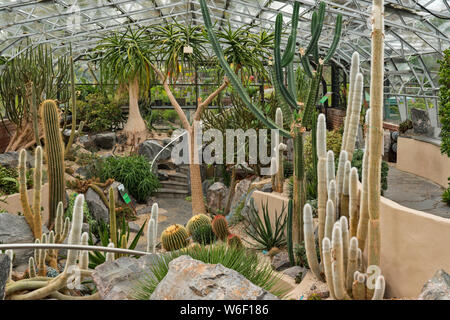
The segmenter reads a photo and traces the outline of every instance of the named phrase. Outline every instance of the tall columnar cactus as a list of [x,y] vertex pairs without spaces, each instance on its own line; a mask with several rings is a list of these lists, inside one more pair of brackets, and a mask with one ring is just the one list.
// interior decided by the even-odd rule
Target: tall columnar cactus
[[[317,169],[317,173],[318,181],[317,179],[318,196],[317,200],[318,204],[318,213],[319,225],[318,229],[319,243],[320,252],[322,251],[322,240],[324,236],[326,215],[327,193],[327,163],[326,140],[326,122],[324,114],[319,114],[317,122],[317,154],[318,160]],[[322,254],[320,253],[321,257],[322,259]]]
[[41,144],[39,132],[39,124],[38,115],[37,104],[36,89],[33,83],[31,83],[31,105],[32,121],[34,137],[36,142],[37,146],[41,146]]
[[65,151],[65,155],[68,155],[70,153],[73,142],[75,137],[76,131],[76,118],[77,114],[76,105],[76,99],[75,82],[75,78],[74,63],[73,58],[71,55],[69,59],[70,61],[70,77],[71,85],[70,83],[71,93],[72,106],[71,117],[72,117],[71,132],[68,143],[67,143]]
[[[49,234],[48,239],[49,243],[56,244],[60,244],[64,242],[68,235],[70,226],[70,221],[69,217],[64,218],[64,214],[63,203],[60,201],[57,207],[57,212],[55,220],[55,228]],[[58,253],[58,249],[48,249],[47,254],[48,258],[47,258],[49,266],[54,269],[58,269],[57,262]]]
[[358,184],[359,180],[357,168],[353,167],[350,172],[349,187],[349,217],[350,233],[350,237],[356,237],[357,231],[358,221],[359,199]]
[[230,232],[229,233],[228,224],[226,218],[222,215],[216,215],[213,219],[211,225],[212,223],[212,229],[217,238],[223,241],[225,241]]
[[28,200],[26,173],[26,149],[21,149],[19,156],[19,165],[18,169],[19,173],[19,189],[22,208],[24,216],[34,235],[35,239],[40,239],[42,235],[41,203],[42,173],[42,149],[39,145],[35,151],[35,163],[33,193],[33,204],[31,207]]
[[156,227],[156,223],[154,219],[151,218],[148,225],[147,232],[147,252],[154,253],[155,253],[156,247],[156,235],[155,231]]
[[328,200],[330,200],[332,201],[334,210],[335,218],[336,220],[336,211],[337,201],[336,196],[337,198],[336,187],[336,182],[335,180],[331,180],[328,186]]
[[380,244],[381,240],[380,229],[380,193],[381,163],[382,159],[381,155],[383,144],[383,104],[384,100],[383,95],[384,73],[384,0],[373,0],[372,13],[372,32],[371,73],[370,96],[370,105],[371,109],[369,135],[370,135],[369,144],[368,192],[368,209],[370,217],[368,235],[368,266],[380,266]]
[[[279,148],[282,143],[282,137],[279,137],[279,141],[276,143],[277,147],[278,155],[277,154],[278,160],[278,169],[275,176],[275,180],[274,191],[281,193],[283,192],[284,176],[283,152],[283,148]],[[276,111],[275,121],[277,125],[278,126],[282,128],[283,128],[283,114],[281,108],[277,108]]]
[[159,207],[157,203],[155,203],[152,205],[151,214],[150,218],[155,220],[155,231],[156,237],[158,234],[157,230],[158,232],[159,212]]
[[109,193],[109,218],[110,224],[109,222],[110,228],[110,241],[115,244],[116,247],[118,247],[117,230],[116,216],[115,205],[114,189],[110,186]]
[[[214,32],[208,8],[205,0],[200,0],[203,18],[210,42],[220,64],[229,78],[232,85],[244,103],[259,120],[270,129],[278,129],[283,137],[294,138],[294,159],[293,222],[293,243],[300,244],[303,238],[302,229],[302,212],[306,199],[306,177],[304,171],[303,135],[307,127],[311,127],[312,115],[314,111],[318,97],[319,86],[322,75],[323,65],[329,61],[335,52],[341,36],[342,16],[337,16],[334,37],[329,50],[321,60],[319,56],[318,43],[322,29],[325,15],[325,3],[321,1],[318,12],[313,13],[314,23],[311,41],[305,49],[301,48],[301,62],[308,75],[313,78],[310,90],[303,108],[300,108],[296,90],[293,61],[296,49],[297,30],[299,17],[300,2],[294,2],[292,17],[291,31],[289,36],[288,43],[282,56],[281,52],[282,14],[278,14],[275,25],[274,52],[273,68],[271,68],[272,79],[276,94],[280,99],[280,105],[283,111],[284,122],[289,125],[290,132],[279,126],[270,119],[265,117],[257,106],[253,105],[249,96],[238,77],[230,67],[225,58],[217,37]],[[311,72],[309,59],[312,54],[317,70]],[[288,74],[285,79],[284,73]],[[287,86],[284,84],[287,79]]]
[[189,236],[186,229],[181,225],[175,224],[168,227],[161,235],[161,240],[163,248],[168,251],[172,251],[180,249],[186,247],[188,243],[188,238]]
[[337,215],[339,216],[340,214],[341,200],[344,182],[345,164],[346,163],[348,159],[348,155],[346,151],[341,149],[339,157],[337,173],[336,180],[336,202],[337,200],[336,207]]
[[[82,270],[87,270],[89,265],[89,251],[84,250],[86,251],[80,251],[79,262],[79,268]],[[81,245],[88,245],[88,240],[89,236],[87,232],[84,232],[81,236]]]
[[334,152],[331,150],[330,149],[327,153],[327,172],[326,176],[327,184],[327,191],[332,180],[336,180],[335,172],[336,174],[335,167],[335,163]]
[[[115,257],[115,254],[112,252],[107,252],[105,257],[105,261],[108,262],[114,261]],[[110,248],[115,248],[115,247],[114,243],[110,242],[107,247]]]
[[349,186],[350,176],[351,166],[351,162],[347,160],[345,163],[344,168],[343,185],[342,190],[342,194],[340,200],[340,215],[349,218]]
[[347,139],[348,135],[349,125],[351,118],[352,111],[355,93],[355,87],[356,79],[360,69],[360,57],[358,52],[353,52],[350,70],[349,89],[347,103],[346,115],[344,123],[344,129],[343,138],[341,146],[342,150],[347,150],[346,145],[347,147]]
[[314,226],[312,214],[312,207],[308,203],[304,207],[304,214],[303,218],[304,222],[303,228],[304,226],[305,244],[305,249],[308,261],[309,266],[311,270],[318,280],[322,279],[322,278],[316,253],[316,249],[314,237]]
[[33,278],[37,276],[36,270],[34,257],[30,257],[29,259],[28,266],[28,272],[29,278]]
[[45,148],[47,158],[49,185],[49,215],[48,228],[52,229],[55,222],[57,206],[59,202],[65,203],[65,199],[64,158],[64,147],[59,126],[60,120],[58,109],[54,100],[45,100],[41,106],[41,116],[44,130]]
[[348,123],[347,134],[345,142],[345,149],[348,154],[348,160],[352,160],[353,155],[355,146],[356,138],[360,120],[360,115],[362,103],[363,89],[363,75],[360,73],[358,73],[355,80],[354,87],[354,94],[352,98],[352,103],[351,110],[350,119]]
[[[365,146],[363,158],[362,169],[362,189],[360,199],[359,210],[359,218],[357,234],[358,241],[360,249],[364,250],[366,242],[367,237],[369,216],[368,209],[368,177],[369,155],[369,141],[370,137],[369,132],[367,129],[365,140]],[[366,112],[366,117],[365,122],[367,128],[369,124],[370,114],[370,108]]]

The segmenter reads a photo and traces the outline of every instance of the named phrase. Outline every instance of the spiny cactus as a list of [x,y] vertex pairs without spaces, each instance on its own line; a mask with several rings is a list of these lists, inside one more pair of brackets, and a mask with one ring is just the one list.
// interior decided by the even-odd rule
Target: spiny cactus
[[42,149],[39,145],[35,151],[35,163],[33,192],[33,204],[31,208],[28,199],[26,175],[26,149],[21,149],[19,156],[19,165],[18,169],[19,175],[19,189],[22,208],[24,216],[34,235],[35,239],[40,239],[42,235],[41,206],[42,171]]
[[[369,131],[367,131],[365,141],[365,148],[363,157],[362,170],[362,189],[360,198],[359,211],[359,218],[357,234],[358,241],[360,250],[364,250],[367,237],[368,225],[369,218],[368,207],[368,177],[369,155]],[[367,128],[370,120],[370,108],[366,111],[366,115],[365,122]]]
[[[283,192],[284,176],[283,152],[282,148],[279,147],[282,142],[282,137],[279,137],[279,141],[276,144],[278,147],[277,157],[278,161],[278,169],[275,175],[275,178],[274,191],[281,193]],[[283,126],[283,113],[281,109],[277,107],[275,118],[275,122],[278,126],[282,128]]]
[[344,168],[343,183],[342,192],[340,200],[340,215],[343,216],[349,217],[349,183],[350,179],[349,179],[351,168],[351,162],[347,160],[345,163]]
[[[115,258],[115,254],[112,252],[107,252],[106,254],[105,261],[108,262],[114,261]],[[115,248],[115,247],[114,243],[110,242],[107,247],[110,248]]]
[[341,149],[340,153],[339,158],[336,180],[336,206],[335,206],[338,216],[341,214],[340,210],[340,206],[343,188],[344,182],[344,180],[345,164],[348,159],[348,155],[346,151]]
[[114,189],[110,186],[109,193],[109,206],[108,204],[109,210],[110,240],[117,247],[118,243],[117,234],[117,228],[116,217],[115,204]]
[[35,265],[35,261],[33,257],[30,257],[29,259],[28,268],[28,272],[29,278],[33,278],[37,276]]
[[319,243],[320,254],[322,258],[322,252],[321,248],[322,244],[322,240],[324,236],[326,215],[327,191],[327,171],[326,164],[327,166],[326,137],[326,122],[324,114],[319,114],[317,122],[317,155],[318,159],[317,170],[317,180],[318,196],[317,200],[318,204],[318,213],[319,225],[318,229]]
[[150,218],[154,220],[155,222],[155,227],[154,231],[155,235],[155,239],[157,238],[158,230],[158,225],[159,219],[158,221],[159,215],[159,207],[157,203],[155,203],[152,205],[151,214]]
[[353,52],[350,70],[349,87],[346,114],[344,125],[343,140],[341,146],[341,150],[347,150],[346,146],[347,144],[347,140],[350,120],[351,120],[352,107],[354,102],[353,98],[355,95],[355,87],[356,79],[360,69],[360,57],[358,52]]
[[193,235],[196,230],[201,226],[207,225],[211,225],[211,218],[204,214],[197,214],[190,219],[187,224],[186,227],[187,230],[189,235]]
[[335,180],[331,180],[328,187],[328,199],[332,201],[335,217],[334,219],[336,219],[336,209],[337,203],[336,186],[336,182]]
[[229,247],[233,247],[239,249],[240,249],[244,247],[241,239],[238,235],[234,234],[229,234],[227,238],[227,244]]
[[[49,243],[58,244],[62,244],[67,237],[70,227],[70,218],[66,217],[63,224],[64,214],[63,204],[64,203],[60,202],[57,207],[57,212],[55,222],[55,228],[49,234],[48,239]],[[48,249],[47,254],[48,258],[47,258],[49,266],[54,269],[58,269],[57,265],[58,249]]]
[[168,227],[161,235],[161,240],[163,248],[168,251],[172,251],[180,249],[186,247],[188,243],[188,238],[189,236],[186,229],[181,225],[175,224]]
[[60,121],[59,112],[56,103],[52,100],[45,100],[41,106],[41,115],[44,131],[45,149],[47,157],[49,188],[49,215],[48,228],[52,230],[56,216],[57,206],[59,202],[65,202],[64,155],[64,147],[59,126]]
[[192,234],[192,238],[195,242],[200,244],[207,245],[213,243],[216,239],[214,232],[213,232],[211,224],[206,224],[198,226]]
[[359,180],[357,168],[353,167],[350,172],[349,191],[349,217],[350,233],[350,237],[355,237],[357,232],[358,220],[359,216],[358,209],[359,202],[358,191],[358,186]]
[[320,272],[319,265],[316,253],[316,249],[314,237],[314,227],[312,213],[312,207],[307,203],[304,207],[304,214],[303,218],[304,222],[305,248],[309,266],[311,270],[318,280],[322,279]]
[[[89,251],[81,251],[80,253],[79,264],[79,268],[83,270],[87,270],[88,269],[89,261]],[[81,237],[81,245],[88,245],[88,240],[89,236],[87,232],[84,232]]]
[[360,115],[362,102],[363,88],[363,75],[360,73],[358,73],[355,80],[354,87],[354,94],[351,100],[352,100],[350,119],[348,123],[348,130],[345,145],[345,149],[348,154],[348,160],[350,161],[352,160],[358,128],[360,120]]
[[6,250],[5,253],[9,258],[10,260],[9,268],[10,267],[7,283],[8,282],[12,282],[12,279],[13,263],[14,254],[13,250]]
[[156,223],[154,219],[152,218],[151,218],[148,225],[147,230],[147,252],[155,253],[156,249],[156,236],[157,236],[155,232],[156,227]]
[[365,275],[359,272],[359,271],[355,271],[352,286],[352,294],[354,299],[357,300],[365,300],[366,296],[366,287],[365,283],[366,279]]
[[332,232],[335,220],[336,220],[335,209],[333,201],[330,199],[327,200],[326,213],[325,230],[324,237],[331,239],[332,235]]
[[327,182],[327,188],[329,187],[330,183],[332,180],[336,180],[335,171],[335,163],[334,152],[331,150],[330,149],[327,153],[327,160],[326,158],[327,164],[326,176]]
[[354,278],[354,275],[357,270],[358,266],[358,245],[357,238],[353,236],[350,240],[350,243],[348,251],[348,260],[346,272],[346,287],[349,294],[351,295],[352,286]]
[[37,106],[36,91],[35,87],[33,83],[32,82],[30,86],[31,88],[31,107],[33,131],[34,136],[37,146],[41,146],[41,144],[39,132],[39,124]]
[[212,229],[217,238],[221,240],[221,241],[225,241],[228,235],[229,235],[228,224],[226,218],[222,215],[216,215],[213,219],[211,225],[212,223]]

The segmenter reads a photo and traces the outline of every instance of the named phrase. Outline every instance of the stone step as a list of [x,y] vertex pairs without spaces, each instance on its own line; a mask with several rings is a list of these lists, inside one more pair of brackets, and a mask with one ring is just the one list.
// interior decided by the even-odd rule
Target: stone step
[[187,181],[182,181],[167,180],[163,181],[160,181],[162,188],[168,189],[187,190],[189,187]]
[[[177,172],[175,173],[168,173],[169,179],[169,181],[183,182],[187,184],[188,180],[188,176],[189,175]],[[162,180],[161,182],[163,182]]]
[[183,199],[187,197],[189,193],[187,190],[180,190],[169,188],[161,188],[155,193],[156,197],[165,198],[176,198]]

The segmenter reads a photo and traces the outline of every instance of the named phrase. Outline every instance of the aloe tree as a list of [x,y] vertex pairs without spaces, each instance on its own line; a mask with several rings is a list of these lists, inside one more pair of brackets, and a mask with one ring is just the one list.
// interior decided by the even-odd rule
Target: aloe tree
[[129,143],[136,141],[140,138],[145,138],[145,134],[147,130],[146,125],[140,113],[138,103],[140,86],[149,84],[150,74],[149,61],[147,57],[148,39],[144,33],[144,29],[135,30],[128,28],[123,32],[114,32],[100,41],[97,50],[103,51],[101,62],[102,70],[102,77],[111,80],[117,80],[120,84],[128,87],[129,95],[129,116],[123,131],[127,136]]
[[[342,21],[342,16],[338,14],[333,42],[326,55],[321,59],[319,53],[318,42],[322,29],[325,12],[325,3],[320,3],[318,12],[314,12],[313,16],[311,41],[306,48],[300,48],[302,66],[312,78],[310,89],[305,103],[300,105],[297,95],[297,87],[295,79],[294,63],[299,15],[299,2],[294,3],[290,37],[283,55],[281,53],[282,13],[277,14],[275,29],[274,50],[274,61],[271,67],[272,80],[285,119],[285,125],[289,125],[289,131],[276,125],[272,119],[266,118],[260,109],[252,103],[250,98],[242,84],[228,64],[213,28],[207,5],[205,0],[200,0],[203,17],[210,42],[220,64],[229,78],[234,88],[245,104],[261,122],[271,129],[278,129],[281,135],[288,138],[294,138],[294,192],[292,222],[293,243],[301,243],[303,238],[301,212],[306,200],[306,192],[303,147],[303,134],[310,125],[318,96],[318,91],[324,63],[330,60],[336,49],[340,38]],[[311,70],[310,56],[314,56],[315,70]],[[287,87],[283,84],[287,81]]]

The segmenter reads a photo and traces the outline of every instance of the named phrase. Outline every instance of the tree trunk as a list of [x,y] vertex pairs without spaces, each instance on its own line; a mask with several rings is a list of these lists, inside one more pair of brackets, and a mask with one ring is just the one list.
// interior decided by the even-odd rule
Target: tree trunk
[[129,114],[128,119],[123,131],[128,137],[128,142],[133,140],[137,142],[139,138],[145,138],[145,134],[147,130],[146,125],[140,113],[138,104],[139,94],[139,80],[137,76],[129,83]]
[[201,214],[206,214],[206,208],[204,202],[203,196],[201,175],[200,166],[197,162],[196,164],[194,160],[195,159],[194,154],[196,150],[194,130],[194,126],[191,126],[189,131],[190,135],[190,146],[189,150],[190,154],[190,182],[192,205],[192,215]]
[[234,197],[236,184],[237,184],[236,175],[236,168],[234,165],[232,169],[232,174],[229,192],[226,204],[226,206],[224,210],[224,215],[230,214],[229,213],[233,197]]

